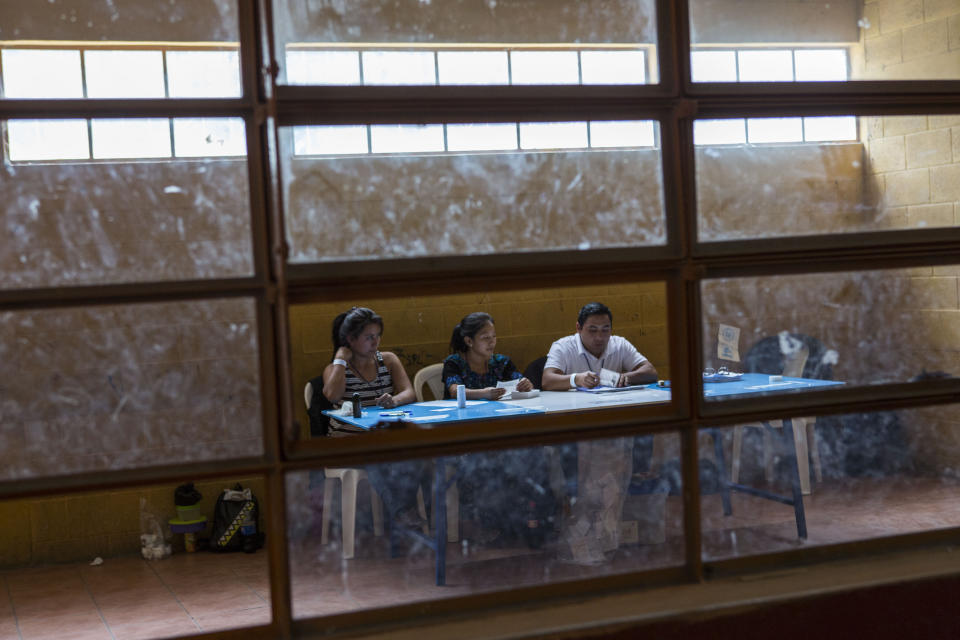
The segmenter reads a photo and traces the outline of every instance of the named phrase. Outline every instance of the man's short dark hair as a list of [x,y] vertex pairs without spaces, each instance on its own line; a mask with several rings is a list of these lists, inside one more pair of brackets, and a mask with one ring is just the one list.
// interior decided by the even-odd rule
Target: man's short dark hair
[[578,316],[578,325],[582,327],[589,316],[596,315],[605,315],[609,317],[611,325],[613,321],[612,313],[608,307],[602,303],[598,302],[590,302],[582,307]]

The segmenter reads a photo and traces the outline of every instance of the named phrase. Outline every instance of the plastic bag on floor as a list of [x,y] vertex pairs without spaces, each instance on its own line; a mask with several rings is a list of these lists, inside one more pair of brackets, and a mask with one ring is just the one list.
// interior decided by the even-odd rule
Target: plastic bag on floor
[[151,560],[159,560],[170,556],[172,551],[167,536],[167,529],[161,524],[163,520],[147,503],[146,498],[140,497],[140,525],[141,553],[144,559]]

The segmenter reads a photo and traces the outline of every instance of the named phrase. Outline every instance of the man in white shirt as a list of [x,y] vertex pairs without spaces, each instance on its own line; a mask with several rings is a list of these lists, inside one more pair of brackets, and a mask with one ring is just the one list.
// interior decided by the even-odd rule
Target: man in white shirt
[[[615,438],[602,440],[584,441],[577,444],[578,472],[578,496],[572,507],[570,517],[564,521],[559,554],[561,559],[580,564],[599,564],[607,559],[605,554],[615,551],[619,545],[619,526],[624,502],[632,475],[633,438]],[[584,306],[579,313],[575,334],[556,340],[551,347],[544,366],[542,385],[543,390],[565,390],[580,387],[592,388],[600,384],[600,372],[604,369],[620,374],[615,386],[625,386],[656,381],[657,373],[653,365],[626,339],[612,334],[612,312],[603,303],[593,302]]]
[[551,347],[544,366],[542,385],[543,390],[563,390],[576,387],[594,388],[600,383],[600,373],[603,368],[620,374],[616,387],[649,383],[657,380],[657,372],[653,365],[626,339],[612,334],[612,313],[607,306],[597,301],[584,305],[579,314],[575,334],[556,340]]

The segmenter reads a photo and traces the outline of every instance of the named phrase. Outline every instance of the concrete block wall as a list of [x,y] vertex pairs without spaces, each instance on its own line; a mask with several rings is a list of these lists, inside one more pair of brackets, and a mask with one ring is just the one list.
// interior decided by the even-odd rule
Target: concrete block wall
[[[118,491],[0,502],[0,568],[89,560],[99,556],[109,562],[111,557],[139,553],[141,545],[141,498],[145,500],[146,511],[156,516],[168,534],[167,520],[177,516],[173,496],[176,485],[134,488]],[[209,537],[216,499],[224,489],[233,487],[236,482],[251,489],[258,499],[261,511],[261,529],[267,496],[263,478],[241,478],[237,480],[218,480],[195,483],[203,497],[198,506],[209,522],[206,531],[197,537]],[[183,535],[171,535],[170,540],[175,552],[183,552]]]
[[[861,120],[861,135],[865,150],[865,190],[870,206],[879,212],[878,222],[887,228],[955,227],[960,224],[960,115],[870,116]],[[866,0],[863,11],[872,28],[862,30],[861,46],[852,71],[856,79],[960,78],[960,3],[956,0]],[[891,300],[890,313],[909,317],[910,322],[889,346],[892,359],[921,359],[928,369],[960,374],[960,266],[913,268],[902,274],[901,300]],[[912,446],[918,453],[918,460],[926,470],[936,472],[954,468],[960,458],[960,416],[956,407],[947,406],[906,413]]]
[[960,4],[955,0],[867,0],[863,4],[863,25],[859,46],[853,50],[851,72],[854,79],[877,80],[960,79]]
[[407,298],[387,298],[336,303],[318,303],[293,306],[290,313],[294,390],[302,437],[307,438],[309,433],[302,391],[306,381],[320,374],[332,358],[331,325],[336,314],[356,304],[370,307],[383,316],[385,327],[381,348],[399,356],[411,381],[419,369],[427,365],[441,362],[450,353],[448,345],[453,328],[465,314],[483,310],[494,316],[497,332],[497,351],[508,355],[521,370],[533,360],[546,354],[555,339],[574,332],[578,310],[588,302],[599,300],[608,305],[614,314],[614,333],[626,337],[656,366],[661,377],[669,377],[665,288],[661,282],[588,286]]

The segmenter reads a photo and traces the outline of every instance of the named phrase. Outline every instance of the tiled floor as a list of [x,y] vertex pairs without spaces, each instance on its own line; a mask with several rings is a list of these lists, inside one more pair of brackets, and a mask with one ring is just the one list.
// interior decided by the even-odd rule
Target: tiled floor
[[[101,566],[74,564],[0,571],[0,639],[101,638],[116,640],[165,637],[267,623],[270,619],[267,555],[262,549],[255,554],[176,554],[167,560],[147,562],[135,557],[107,558]],[[658,545],[624,545],[612,561],[599,567],[582,567],[559,562],[550,550],[532,551],[523,547],[489,548],[449,544],[448,586],[438,587],[433,584],[433,553],[416,545],[403,557],[389,558],[386,542],[366,531],[359,537],[356,558],[344,561],[335,544],[324,547],[311,532],[290,543],[294,616],[309,617],[596,575],[668,566],[683,562],[681,503],[677,496],[667,499],[667,541]],[[744,495],[733,495],[733,516],[722,516],[719,495],[703,496],[704,547],[709,558],[726,557],[960,525],[960,492],[957,483],[931,479],[862,479],[821,484],[805,499],[810,536],[806,542],[797,538],[792,508]]]
[[0,640],[91,639],[121,640],[165,637],[268,623],[271,618],[266,552],[260,551],[254,555],[180,554],[163,561],[147,562],[137,557],[107,558],[102,565],[73,564],[3,571],[0,586]]

